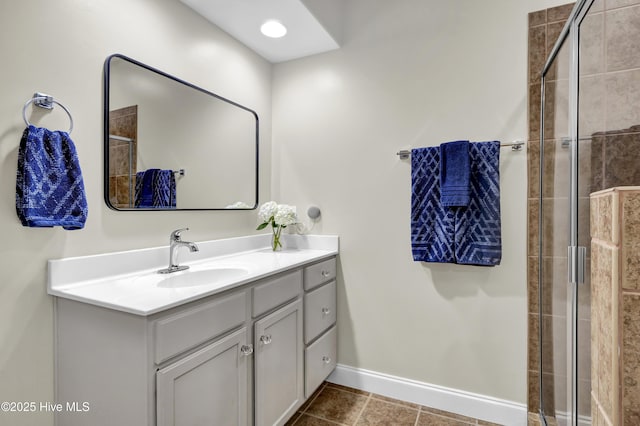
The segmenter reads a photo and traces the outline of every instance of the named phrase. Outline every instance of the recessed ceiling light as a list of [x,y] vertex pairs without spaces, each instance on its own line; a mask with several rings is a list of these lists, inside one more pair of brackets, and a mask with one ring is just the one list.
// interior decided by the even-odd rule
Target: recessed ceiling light
[[287,32],[286,27],[280,22],[276,20],[267,20],[261,27],[261,31],[265,36],[273,38],[279,38],[284,36]]

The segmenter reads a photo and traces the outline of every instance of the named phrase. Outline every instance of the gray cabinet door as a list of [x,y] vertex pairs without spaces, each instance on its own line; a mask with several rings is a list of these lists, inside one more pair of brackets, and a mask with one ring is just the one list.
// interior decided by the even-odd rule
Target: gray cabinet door
[[298,299],[255,323],[255,352],[254,356],[255,368],[255,426],[263,426],[282,425],[293,415],[303,402],[304,395],[303,340],[303,320],[302,301]]
[[250,357],[244,354],[250,352],[247,348],[247,328],[245,327],[156,372],[157,386],[157,426],[246,426],[248,415],[248,390],[247,377]]

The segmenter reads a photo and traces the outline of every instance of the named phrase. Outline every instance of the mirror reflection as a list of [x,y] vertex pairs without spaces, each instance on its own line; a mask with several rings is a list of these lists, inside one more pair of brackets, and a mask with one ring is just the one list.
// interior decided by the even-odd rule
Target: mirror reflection
[[258,118],[255,112],[243,106],[122,55],[112,55],[105,61],[105,118],[105,198],[109,207],[118,210],[167,210],[254,209],[257,204],[258,174]]

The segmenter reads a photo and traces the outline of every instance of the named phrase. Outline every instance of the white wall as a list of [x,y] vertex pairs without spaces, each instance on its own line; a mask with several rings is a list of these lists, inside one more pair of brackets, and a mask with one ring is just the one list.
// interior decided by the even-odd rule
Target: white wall
[[340,235],[341,251],[338,303],[339,363],[525,404],[527,347],[526,328],[526,153],[501,150],[503,264],[492,268],[412,262],[410,247],[410,162],[397,159],[396,151],[411,147],[430,146],[457,139],[513,141],[526,138],[527,88],[527,13],[565,3],[560,1],[466,0],[348,0],[342,49],[274,66],[273,94],[273,193],[277,201],[297,205],[302,212],[311,204],[322,208],[322,222],[315,230]]
[[[271,65],[175,0],[111,0],[107,1],[61,0],[5,1],[0,2],[0,153],[0,232],[4,242],[0,248],[0,401],[53,401],[53,325],[52,300],[46,293],[46,263],[47,259],[165,245],[171,230],[186,226],[192,229],[183,235],[189,240],[197,241],[252,233],[256,223],[256,212],[115,212],[108,209],[103,200],[102,69],[104,60],[112,53],[122,53],[256,110],[261,118],[261,200],[270,198]],[[36,90],[56,96],[73,114],[75,125],[72,137],[77,146],[88,195],[89,217],[85,230],[71,232],[60,229],[30,229],[21,226],[15,212],[15,179],[18,143],[24,126],[21,115],[22,106]],[[52,415],[40,412],[33,414],[0,415],[0,424],[23,425],[52,425]],[[67,129],[68,122],[64,113],[58,108],[45,117],[35,111],[31,116],[34,123],[49,127]]]

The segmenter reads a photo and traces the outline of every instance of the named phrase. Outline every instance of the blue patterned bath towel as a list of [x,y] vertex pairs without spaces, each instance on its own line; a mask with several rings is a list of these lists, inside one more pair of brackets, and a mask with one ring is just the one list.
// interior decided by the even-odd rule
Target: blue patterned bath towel
[[176,184],[174,172],[171,170],[150,169],[136,173],[135,200],[135,208],[156,208],[169,209],[176,208]]
[[82,175],[75,146],[68,133],[61,131],[54,131],[29,125],[23,133],[19,147],[16,186],[16,210],[22,224],[29,227],[46,227],[61,226],[69,231],[84,228],[88,213],[88,208]]
[[455,253],[456,263],[486,266],[500,265],[502,252],[501,239],[500,188],[499,166],[500,150],[500,141],[478,142],[470,144],[469,152],[471,169],[470,174],[471,197],[467,208],[457,208],[455,220]]
[[411,242],[414,261],[494,266],[501,263],[501,230],[499,174],[499,142],[483,142],[469,144],[470,171],[469,175],[470,191],[469,206],[446,207],[442,205],[440,180],[441,156],[439,147],[413,149],[411,153],[412,172],[411,225]]
[[411,170],[412,186],[411,209],[411,239],[413,259],[417,261],[430,262],[455,263],[454,239],[456,210],[452,208],[444,208],[441,203],[440,190],[440,147],[429,147],[411,150]]

